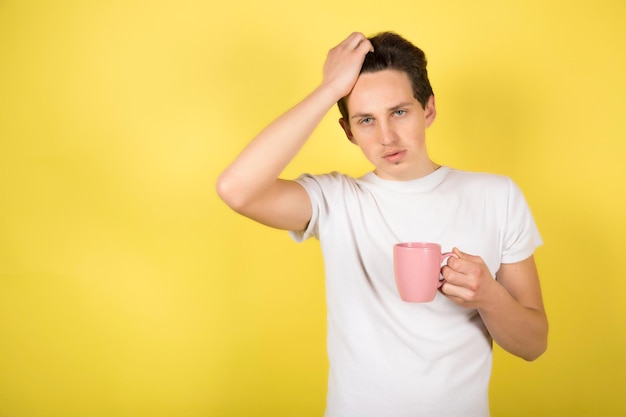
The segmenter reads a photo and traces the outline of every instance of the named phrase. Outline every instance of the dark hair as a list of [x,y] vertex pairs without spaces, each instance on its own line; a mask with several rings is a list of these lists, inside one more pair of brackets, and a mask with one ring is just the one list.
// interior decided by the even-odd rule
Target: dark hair
[[[360,72],[361,74],[366,73],[376,72],[388,69],[404,72],[407,74],[412,85],[413,95],[425,109],[429,97],[434,94],[427,75],[427,61],[423,51],[404,38],[392,32],[383,32],[367,39],[373,44],[374,52],[367,53]],[[338,101],[337,105],[344,120],[349,121],[346,96]]]

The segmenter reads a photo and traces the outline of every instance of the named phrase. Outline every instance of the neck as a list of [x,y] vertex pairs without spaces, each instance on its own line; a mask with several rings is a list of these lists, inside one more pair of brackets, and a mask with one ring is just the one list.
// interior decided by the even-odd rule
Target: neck
[[[418,179],[426,176],[434,172],[442,166],[428,159],[425,163],[421,164],[414,169],[409,172],[407,172],[403,175],[395,178],[395,180],[402,181],[409,181]],[[378,170],[374,170],[374,173],[378,176],[384,179],[392,179],[390,178],[386,178],[386,175],[381,175]]]

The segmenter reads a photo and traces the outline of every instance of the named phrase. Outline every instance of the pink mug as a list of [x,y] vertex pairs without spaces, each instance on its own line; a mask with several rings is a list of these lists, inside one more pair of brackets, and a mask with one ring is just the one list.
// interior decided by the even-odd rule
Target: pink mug
[[442,253],[440,245],[436,243],[416,242],[407,242],[394,245],[393,251],[395,280],[400,297],[403,301],[419,303],[433,301],[437,291],[444,281],[440,277],[440,273],[444,260],[451,256],[458,257],[453,252]]

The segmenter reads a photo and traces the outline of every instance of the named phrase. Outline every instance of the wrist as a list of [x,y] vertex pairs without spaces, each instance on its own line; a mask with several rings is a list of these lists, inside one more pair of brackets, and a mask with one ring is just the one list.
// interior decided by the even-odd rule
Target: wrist
[[315,94],[331,103],[331,106],[337,103],[341,99],[345,96],[345,95],[331,84],[322,82],[314,91],[314,95]]
[[495,279],[491,279],[488,290],[482,298],[481,303],[477,308],[477,309],[481,315],[486,314],[497,314],[501,309],[501,303],[506,302],[506,298],[511,296],[510,295],[507,290]]

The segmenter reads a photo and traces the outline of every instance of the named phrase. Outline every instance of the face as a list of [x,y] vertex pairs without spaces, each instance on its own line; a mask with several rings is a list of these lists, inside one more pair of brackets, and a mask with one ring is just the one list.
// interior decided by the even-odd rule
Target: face
[[429,159],[425,144],[425,131],[432,123],[436,116],[434,97],[430,98],[425,108],[414,98],[410,81],[406,73],[393,70],[384,70],[376,72],[361,74],[346,101],[349,115],[349,121],[341,119],[340,123],[350,141],[359,146],[367,159],[374,165],[376,174],[383,179],[404,181],[419,178],[432,172],[434,164]]

